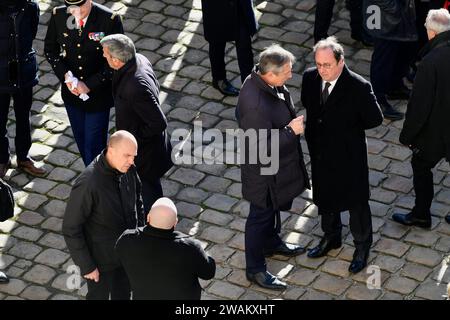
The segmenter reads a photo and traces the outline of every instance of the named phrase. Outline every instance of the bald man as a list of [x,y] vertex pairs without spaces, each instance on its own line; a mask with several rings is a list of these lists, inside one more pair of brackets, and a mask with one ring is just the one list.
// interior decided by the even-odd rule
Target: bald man
[[126,300],[130,299],[130,288],[128,279],[115,254],[114,247],[117,240],[124,230],[137,228],[144,225],[144,213],[141,194],[141,184],[134,165],[134,158],[137,153],[137,142],[133,135],[126,131],[118,131],[110,137],[107,147],[82,173],[76,180],[71,192],[64,216],[62,232],[74,263],[80,268],[80,274],[87,280],[88,290],[86,298],[90,300]]
[[174,231],[177,221],[177,209],[174,203],[168,198],[160,198],[153,205],[147,217],[148,224],[144,227],[125,231],[116,243],[116,252],[129,278],[133,294],[133,299],[138,300],[199,300],[201,296],[201,289],[198,278],[206,280],[214,278],[216,267],[214,259],[206,254],[201,246],[200,242],[180,232]]

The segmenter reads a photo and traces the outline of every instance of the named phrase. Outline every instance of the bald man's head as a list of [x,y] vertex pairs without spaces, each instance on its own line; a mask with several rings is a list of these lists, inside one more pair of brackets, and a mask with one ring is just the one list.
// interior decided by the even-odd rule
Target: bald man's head
[[112,134],[108,142],[106,157],[107,161],[111,167],[125,174],[134,163],[134,158],[137,154],[137,142],[135,138],[132,134],[124,130],[120,130]]
[[175,204],[168,198],[164,197],[157,200],[153,205],[149,213],[147,218],[149,225],[156,228],[168,230],[174,228],[177,222],[177,210]]

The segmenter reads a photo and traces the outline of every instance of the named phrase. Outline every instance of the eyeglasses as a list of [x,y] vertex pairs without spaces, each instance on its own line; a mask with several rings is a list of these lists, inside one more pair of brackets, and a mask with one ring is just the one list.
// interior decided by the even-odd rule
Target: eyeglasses
[[328,70],[329,69],[330,69],[335,66],[329,63],[319,64],[321,63],[316,63],[317,70],[318,69],[323,68]]

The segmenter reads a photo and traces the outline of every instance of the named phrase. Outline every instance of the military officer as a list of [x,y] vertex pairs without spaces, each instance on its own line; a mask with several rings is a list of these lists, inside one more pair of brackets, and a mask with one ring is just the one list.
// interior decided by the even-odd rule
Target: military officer
[[106,146],[109,118],[109,111],[113,104],[111,83],[112,71],[104,59],[100,40],[105,36],[110,34],[123,33],[123,27],[121,17],[106,7],[89,0],[65,0],[65,6],[54,7],[45,39],[45,55],[62,84],[62,96],[77,145],[84,163],[86,167]]

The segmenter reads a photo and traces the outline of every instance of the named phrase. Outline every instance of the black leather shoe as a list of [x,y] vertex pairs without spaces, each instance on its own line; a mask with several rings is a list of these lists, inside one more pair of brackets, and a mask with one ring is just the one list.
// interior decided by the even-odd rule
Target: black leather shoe
[[285,290],[287,287],[286,283],[279,280],[278,278],[271,274],[267,271],[263,272],[253,273],[246,272],[246,276],[249,281],[254,283],[262,287],[267,289],[278,290]]
[[341,239],[331,239],[324,237],[317,246],[312,249],[308,250],[308,252],[307,256],[311,258],[316,258],[321,257],[326,255],[330,250],[339,248],[342,244]]
[[355,274],[359,272],[365,268],[366,267],[369,254],[369,250],[355,249],[353,259],[350,265],[348,271],[354,274]]
[[4,284],[9,283],[9,279],[6,275],[6,274],[0,271],[0,284]]
[[415,226],[428,229],[431,227],[431,218],[429,219],[422,219],[416,218],[410,213],[406,214],[394,213],[392,217],[394,221],[407,226]]
[[449,214],[445,217],[445,221],[450,224],[450,214]]
[[396,110],[389,104],[385,103],[386,104],[380,104],[381,109],[384,116],[384,118],[394,121],[403,119],[404,115],[404,114]]
[[7,163],[0,163],[0,178],[3,178],[6,174],[8,170],[9,169],[11,164],[9,160]]
[[264,252],[265,257],[269,257],[273,255],[281,255],[291,257],[299,255],[305,252],[305,248],[300,246],[283,242],[282,244],[275,248]]
[[386,96],[389,98],[387,99],[398,100],[409,100],[411,92],[412,91],[405,86],[403,86],[401,87],[396,89],[392,91],[387,93]]
[[225,79],[226,80],[217,80],[219,81],[213,80],[213,87],[220,91],[223,95],[230,96],[238,96],[239,94],[239,89],[238,89],[232,85],[229,81]]

